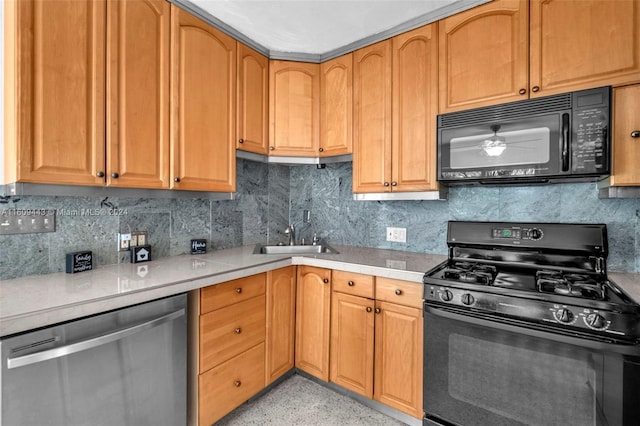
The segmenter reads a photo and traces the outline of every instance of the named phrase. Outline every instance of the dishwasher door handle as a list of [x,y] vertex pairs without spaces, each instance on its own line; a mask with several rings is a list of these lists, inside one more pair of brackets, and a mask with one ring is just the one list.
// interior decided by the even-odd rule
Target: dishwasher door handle
[[183,308],[178,310],[144,322],[108,333],[90,338],[79,342],[30,354],[7,359],[7,368],[11,369],[38,363],[44,361],[62,357],[107,344],[155,327],[174,320],[185,315],[185,309]]

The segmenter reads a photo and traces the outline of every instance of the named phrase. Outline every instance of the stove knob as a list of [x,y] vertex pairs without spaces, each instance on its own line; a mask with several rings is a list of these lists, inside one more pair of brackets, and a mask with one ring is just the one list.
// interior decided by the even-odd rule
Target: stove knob
[[463,304],[468,305],[472,305],[475,301],[474,297],[471,294],[467,293],[462,296],[462,300]]
[[446,302],[448,302],[452,300],[453,298],[453,293],[449,290],[444,290],[440,295],[441,299]]
[[536,228],[533,228],[529,230],[529,238],[533,240],[539,240],[542,238],[543,234],[543,233],[540,229]]
[[572,312],[565,308],[561,308],[563,309],[559,309],[556,313],[556,318],[561,322],[566,323],[570,323],[574,320],[574,316]]
[[596,313],[591,313],[593,314],[589,314],[586,318],[586,321],[587,325],[593,328],[597,329],[601,329],[605,327],[606,323],[606,319],[601,315]]

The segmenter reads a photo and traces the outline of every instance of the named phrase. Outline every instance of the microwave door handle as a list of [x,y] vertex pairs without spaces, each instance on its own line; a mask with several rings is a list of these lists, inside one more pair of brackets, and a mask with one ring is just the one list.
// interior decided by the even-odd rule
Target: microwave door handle
[[562,116],[562,171],[566,173],[569,169],[569,152],[568,148],[569,142],[569,130],[570,122],[568,113],[564,113]]
[[174,320],[185,315],[185,309],[183,308],[174,312],[160,316],[142,323],[97,336],[75,343],[30,354],[7,359],[7,369],[11,369],[33,364],[52,359],[58,358],[107,344],[155,327]]

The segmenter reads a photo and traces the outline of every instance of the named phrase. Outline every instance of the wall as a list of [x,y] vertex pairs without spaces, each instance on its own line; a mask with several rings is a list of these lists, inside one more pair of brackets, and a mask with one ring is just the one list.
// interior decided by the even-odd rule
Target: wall
[[[451,220],[466,220],[607,223],[609,233],[610,255],[608,265],[611,270],[640,272],[640,199],[599,200],[594,183],[568,184],[528,187],[482,188],[451,188],[448,201],[353,201],[351,191],[351,163],[331,164],[325,169],[318,169],[314,166],[281,166],[237,160],[237,199],[233,201],[211,201],[207,200],[112,198],[105,200],[128,213],[121,216],[90,216],[81,214],[82,210],[99,209],[103,199],[83,197],[23,197],[16,203],[0,204],[0,213],[6,209],[48,208],[58,210],[56,233],[0,236],[0,279],[64,271],[65,253],[80,250],[93,250],[97,265],[128,262],[128,252],[117,254],[115,233],[131,230],[148,230],[153,259],[188,253],[190,238],[207,238],[213,250],[265,242],[275,243],[287,240],[283,232],[288,222],[301,221],[303,208],[311,210],[312,225],[297,224],[298,237],[310,238],[314,230],[329,243],[433,253],[446,254],[446,221]],[[385,240],[386,226],[407,227],[407,243],[392,243]]]
[[[352,169],[350,163],[328,164],[326,169],[318,169],[314,166],[291,167],[291,221],[302,219],[302,209],[311,209],[312,222],[318,233],[330,243],[379,248],[446,254],[446,224],[448,220],[464,220],[607,223],[610,253],[608,263],[609,270],[640,272],[640,199],[598,199],[595,183],[558,184],[543,186],[513,187],[467,187],[451,188],[448,201],[352,201]],[[407,227],[407,243],[386,242],[386,226]],[[299,227],[299,237],[306,232]]]
[[[159,199],[68,197],[23,197],[17,202],[10,201],[6,204],[0,204],[0,213],[6,209],[53,209],[57,211],[55,233],[47,233],[0,236],[0,279],[9,279],[22,276],[64,271],[65,253],[83,250],[93,250],[95,259],[94,266],[128,261],[129,252],[117,253],[116,248],[116,233],[132,230],[145,230],[149,232],[149,242],[152,246],[152,259],[188,253],[190,249],[190,238],[206,238],[213,249],[227,248],[273,240],[279,241],[284,238],[283,232],[287,225],[289,202],[289,168],[239,160],[237,164],[237,199],[232,201],[213,201],[198,199]],[[110,217],[103,202],[116,206],[127,214]],[[97,216],[87,215],[87,210],[105,212]]]

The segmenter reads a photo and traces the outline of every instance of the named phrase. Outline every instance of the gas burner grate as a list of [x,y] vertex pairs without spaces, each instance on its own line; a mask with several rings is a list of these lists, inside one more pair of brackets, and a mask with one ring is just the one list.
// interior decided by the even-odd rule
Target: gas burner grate
[[595,300],[606,300],[606,293],[605,286],[592,277],[586,274],[566,273],[555,271],[543,271],[536,272],[536,282],[539,292]]
[[452,262],[448,267],[443,270],[443,276],[445,279],[461,281],[461,282],[487,285],[491,285],[495,278],[497,271],[495,267],[491,265],[469,262]]

